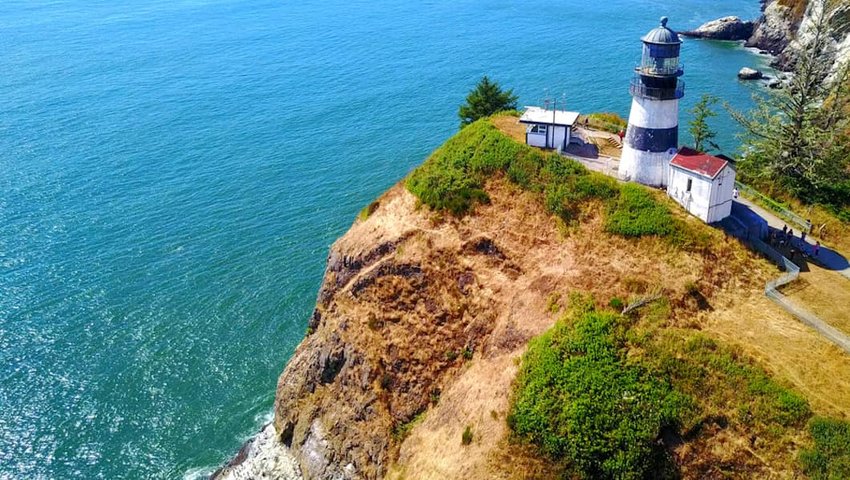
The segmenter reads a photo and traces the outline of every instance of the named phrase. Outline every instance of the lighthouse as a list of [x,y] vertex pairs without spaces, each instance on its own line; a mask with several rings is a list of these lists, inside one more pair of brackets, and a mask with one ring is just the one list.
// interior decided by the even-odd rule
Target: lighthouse
[[681,42],[677,34],[667,27],[668,17],[662,17],[660,26],[652,30],[642,38],[643,50],[641,61],[630,83],[630,92],[633,99],[619,169],[619,178],[652,186],[666,186],[668,182],[669,164],[678,146],[678,102],[684,95],[684,82],[680,80],[683,70],[679,62]]

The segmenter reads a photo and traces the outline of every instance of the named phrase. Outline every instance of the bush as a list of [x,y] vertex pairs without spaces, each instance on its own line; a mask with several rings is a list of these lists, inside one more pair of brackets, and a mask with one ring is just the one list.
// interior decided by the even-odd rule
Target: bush
[[424,204],[436,210],[445,210],[457,215],[465,213],[476,203],[489,201],[482,185],[487,177],[500,170],[506,170],[514,159],[521,159],[532,152],[531,148],[513,141],[485,120],[480,120],[462,130],[434,152],[424,163],[411,174],[406,183],[408,189]]
[[591,172],[578,162],[555,153],[546,153],[517,142],[502,133],[485,118],[464,128],[433,153],[406,181],[407,188],[424,204],[435,210],[447,211],[457,215],[465,214],[477,203],[485,203],[490,200],[483,188],[486,180],[499,172],[505,174],[510,181],[525,190],[542,193],[546,209],[566,222],[574,221],[591,200],[603,201],[607,207],[606,230],[612,233],[628,237],[651,235],[667,236],[672,243],[681,246],[705,245],[707,241],[701,231],[674,220],[667,207],[656,200],[649,190],[642,186],[632,184],[620,185],[613,179],[597,172]]
[[621,311],[625,308],[625,304],[623,300],[617,297],[612,297],[609,303],[609,307],[613,309],[618,312],[623,312]]
[[815,480],[840,479],[850,478],[850,425],[847,421],[822,418],[814,418],[809,425],[809,431],[814,441],[814,447],[801,451],[799,459],[805,473]]
[[626,340],[616,315],[591,311],[581,315],[571,324],[560,322],[550,331],[532,341],[526,354],[517,381],[517,388],[508,421],[510,426],[518,436],[536,445],[547,455],[557,460],[564,460],[581,475],[592,478],[613,478],[632,479],[645,478],[649,473],[664,471],[666,455],[657,441],[662,428],[676,425],[680,416],[691,402],[685,397],[680,395],[667,383],[652,377],[641,366],[626,361],[622,352]]
[[620,189],[620,195],[616,202],[611,202],[608,211],[608,216],[606,220],[606,230],[611,233],[617,234],[627,237],[638,237],[650,235],[666,236],[674,232],[674,220],[668,208],[656,200],[650,192],[643,187],[633,184],[625,184]]
[[808,403],[803,397],[775,382],[760,368],[744,359],[737,350],[723,346],[702,334],[694,334],[683,338],[680,334],[673,335],[667,333],[647,336],[650,343],[641,346],[646,350],[646,364],[656,375],[666,378],[684,394],[690,395],[713,408],[738,412],[738,421],[754,433],[768,435],[779,428],[803,426],[811,414]]
[[525,190],[546,193],[548,210],[567,220],[571,219],[582,202],[592,198],[609,199],[618,195],[618,185],[614,180],[597,173],[591,172],[577,162],[554,153],[545,154],[541,151],[516,142],[502,133],[485,119],[469,125],[439,148],[418,168],[411,174],[406,183],[407,187],[424,204],[436,210],[443,210],[458,215],[468,212],[474,204],[487,202],[488,198],[483,189],[484,182],[497,172],[504,172],[510,181]]
[[465,446],[471,444],[473,439],[473,433],[471,427],[472,426],[467,425],[464,430],[462,434],[462,439],[461,444]]

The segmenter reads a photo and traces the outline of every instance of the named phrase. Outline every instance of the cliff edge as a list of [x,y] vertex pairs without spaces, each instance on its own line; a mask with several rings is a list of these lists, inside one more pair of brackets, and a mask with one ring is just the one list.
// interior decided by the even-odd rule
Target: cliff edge
[[[465,128],[431,157],[425,166],[453,168],[463,164],[474,181],[457,183],[457,172],[440,171],[456,180],[451,186],[429,180],[427,170],[413,175],[430,188],[448,188],[432,201],[446,201],[459,192],[470,201],[466,214],[452,215],[427,206],[403,184],[396,185],[365,209],[346,234],[331,246],[324,278],[306,336],[279,378],[272,424],[214,477],[338,479],[554,478],[566,467],[513,436],[508,422],[516,377],[529,340],[553,327],[578,292],[601,307],[645,304],[649,310],[634,317],[653,324],[656,332],[708,334],[736,346],[733,358],[761,360],[783,383],[805,392],[814,412],[845,412],[850,402],[850,382],[835,384],[834,378],[850,378],[850,361],[814,332],[809,331],[763,296],[763,284],[777,270],[733,239],[675,208],[661,193],[617,184],[555,154],[546,156],[512,141],[486,120]],[[701,415],[683,435],[667,433],[658,438],[683,478],[792,477],[797,470],[793,459],[807,441],[800,424],[753,423],[766,399],[738,395],[732,381],[718,380],[704,396]],[[665,221],[655,227],[665,235],[611,233],[611,220],[628,194],[637,196]],[[630,224],[643,213],[629,210],[618,222],[643,230],[646,224]],[[754,417],[738,417],[756,407]],[[628,355],[639,359],[639,348]]]

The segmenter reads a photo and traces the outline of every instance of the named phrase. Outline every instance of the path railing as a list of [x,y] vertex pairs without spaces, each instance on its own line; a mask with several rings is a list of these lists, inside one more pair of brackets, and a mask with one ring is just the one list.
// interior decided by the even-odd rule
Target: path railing
[[786,208],[771,198],[764,195],[751,187],[740,182],[736,181],[735,184],[740,193],[747,197],[754,199],[760,205],[770,210],[786,221],[794,224],[802,231],[807,231],[811,226],[807,220],[801,216]]
[[843,332],[831,326],[815,315],[789,299],[778,289],[798,279],[800,272],[800,268],[790,260],[768,244],[756,238],[738,238],[755,250],[760,252],[779,266],[784,272],[781,276],[768,282],[765,287],[765,295],[789,313],[817,331],[823,336],[850,354],[850,337]]

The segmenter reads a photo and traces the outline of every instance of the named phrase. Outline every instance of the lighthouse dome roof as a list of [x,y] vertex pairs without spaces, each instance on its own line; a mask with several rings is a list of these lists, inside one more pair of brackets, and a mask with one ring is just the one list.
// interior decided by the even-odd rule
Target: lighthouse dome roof
[[662,16],[660,26],[652,30],[645,35],[642,40],[647,43],[660,44],[678,44],[682,43],[677,33],[667,27],[668,18]]

